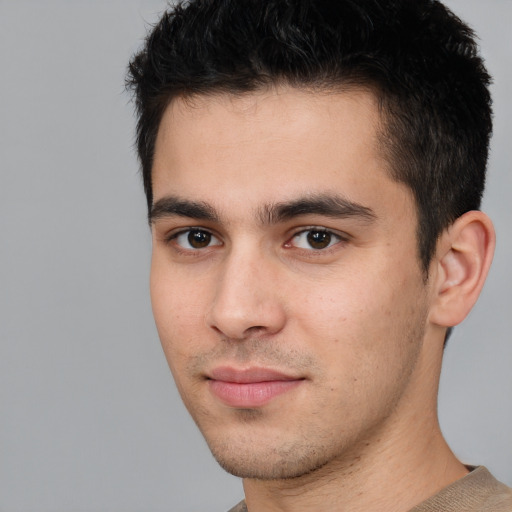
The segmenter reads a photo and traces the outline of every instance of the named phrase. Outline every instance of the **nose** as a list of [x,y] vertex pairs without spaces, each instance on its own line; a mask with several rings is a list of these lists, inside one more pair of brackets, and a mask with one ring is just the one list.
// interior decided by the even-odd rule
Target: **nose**
[[232,340],[242,340],[250,337],[276,334],[284,327],[286,320],[285,309],[281,295],[277,269],[278,263],[257,254],[250,254],[237,252],[230,255],[224,262],[216,278],[214,297],[206,318],[209,327],[219,332],[225,337]]

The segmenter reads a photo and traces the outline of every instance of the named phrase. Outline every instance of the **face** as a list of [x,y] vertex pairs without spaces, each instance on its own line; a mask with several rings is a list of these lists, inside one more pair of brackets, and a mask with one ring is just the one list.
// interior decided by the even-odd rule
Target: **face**
[[241,477],[267,479],[295,477],[345,460],[398,426],[414,407],[423,391],[421,355],[429,301],[417,253],[415,208],[410,190],[390,178],[377,143],[379,119],[373,95],[362,92],[315,94],[285,88],[235,97],[225,95],[174,101],[166,111],[158,133],[153,172],[153,252],[151,274],[151,294],[154,314],[161,342],[184,403],[204,435],[216,459],[229,471]]

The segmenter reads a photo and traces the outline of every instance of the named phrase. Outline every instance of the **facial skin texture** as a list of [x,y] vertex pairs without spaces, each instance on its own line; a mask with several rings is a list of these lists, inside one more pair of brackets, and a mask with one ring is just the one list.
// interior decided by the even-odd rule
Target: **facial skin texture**
[[[408,189],[390,178],[378,144],[379,114],[372,94],[364,92],[313,94],[288,87],[236,97],[222,95],[174,100],[163,117],[157,140],[153,172],[154,209],[151,293],[155,319],[165,354],[185,404],[204,435],[215,457],[225,469],[257,486],[263,481],[295,478],[302,485],[319,475],[355,473],[361,467],[406,474],[434,451],[445,470],[420,499],[465,473],[464,467],[454,461],[439,432],[435,411],[444,329],[428,321],[435,295],[431,279],[425,281],[418,257],[414,200]],[[240,407],[220,398],[212,385],[219,371],[273,370],[293,380],[293,384],[268,399],[264,388],[261,404]],[[341,213],[325,207],[343,201]],[[191,227],[200,231],[189,237]],[[433,467],[425,462],[425,474]]]

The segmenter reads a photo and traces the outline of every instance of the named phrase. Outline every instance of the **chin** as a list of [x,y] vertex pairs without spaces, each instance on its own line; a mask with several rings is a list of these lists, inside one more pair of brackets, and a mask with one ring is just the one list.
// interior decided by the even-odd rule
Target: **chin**
[[247,444],[225,442],[220,445],[208,443],[215,459],[224,470],[233,475],[245,479],[268,480],[282,480],[299,478],[312,473],[324,467],[332,460],[324,450],[298,444],[278,447],[269,445],[261,446],[255,446],[254,441],[249,440]]

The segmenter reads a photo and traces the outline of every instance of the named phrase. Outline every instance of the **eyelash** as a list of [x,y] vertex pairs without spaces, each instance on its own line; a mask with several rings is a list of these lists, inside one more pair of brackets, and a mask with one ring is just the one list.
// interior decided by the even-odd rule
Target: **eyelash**
[[223,245],[222,242],[217,244],[211,245],[209,244],[204,247],[188,248],[177,242],[178,238],[182,236],[188,235],[190,244],[190,236],[194,233],[206,235],[212,239],[219,241],[219,237],[218,237],[212,232],[210,230],[198,227],[188,227],[190,228],[183,229],[177,232],[173,233],[166,237],[166,242],[170,244],[173,243],[178,250],[182,252],[186,252],[187,254],[197,252],[202,249],[206,249],[210,247],[218,246]]
[[[310,254],[318,254],[325,253],[336,246],[349,240],[349,236],[335,232],[324,227],[314,226],[310,226],[294,233],[284,244],[285,249],[295,248]],[[191,227],[172,233],[166,237],[166,243],[173,244],[178,251],[188,254],[202,251],[200,250],[223,245],[222,242],[212,231],[199,227]],[[206,245],[199,247],[185,247],[183,243],[178,243],[178,239],[182,236],[188,235],[188,244],[191,245],[190,237],[194,233],[207,236]],[[310,247],[299,247],[291,242],[307,233],[307,243]],[[312,244],[318,242],[319,244],[326,243],[323,237],[328,236],[327,245],[324,247],[313,247]],[[314,234],[322,236],[317,240],[311,240],[310,237]],[[218,242],[211,245],[212,238]]]
[[[315,254],[325,253],[339,244],[346,242],[349,240],[348,236],[335,232],[324,227],[314,226],[310,226],[293,234],[285,244],[285,248],[294,248]],[[320,234],[323,236],[329,236],[326,247],[313,247],[310,238],[313,234]],[[307,233],[307,243],[309,248],[294,246],[291,241]],[[320,243],[324,240],[320,239]]]

